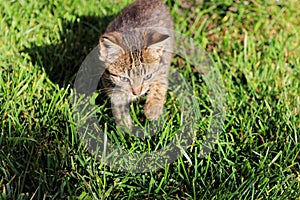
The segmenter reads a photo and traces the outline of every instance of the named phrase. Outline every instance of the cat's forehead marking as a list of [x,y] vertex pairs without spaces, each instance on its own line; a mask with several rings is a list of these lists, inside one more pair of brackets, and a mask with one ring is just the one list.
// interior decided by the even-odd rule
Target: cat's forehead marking
[[130,75],[134,77],[139,76],[140,76],[144,73],[142,72],[144,67],[142,62],[142,58],[141,51],[137,50],[133,51],[132,51],[129,53],[130,57],[130,62],[131,62],[130,64],[131,66],[129,70],[128,71],[128,76],[130,76]]
[[156,65],[154,64],[160,61],[155,57],[157,56],[152,54],[154,53],[146,49],[138,50],[139,49],[134,49],[122,55],[111,65],[110,66],[109,71],[112,73],[116,74],[120,74],[120,75],[125,73],[128,76],[132,78],[137,77],[143,76],[149,73],[150,68],[151,68],[155,69],[152,67]]
[[128,76],[131,77],[136,77],[143,76],[145,75],[147,70],[145,69],[147,68],[142,67],[138,67],[131,70],[128,70]]
[[135,50],[129,53],[132,69],[134,69],[140,67],[142,64],[142,58],[141,51],[137,50]]

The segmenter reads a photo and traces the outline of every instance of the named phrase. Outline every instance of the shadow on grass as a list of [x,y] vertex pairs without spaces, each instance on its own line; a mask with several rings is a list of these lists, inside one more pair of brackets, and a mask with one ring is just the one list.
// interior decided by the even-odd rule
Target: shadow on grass
[[[78,146],[77,137],[73,135],[68,116],[59,110],[57,113],[46,116],[54,120],[40,126],[33,131],[37,133],[32,140],[24,141],[14,140],[7,143],[6,145],[15,147],[5,153],[11,157],[12,163],[7,164],[7,168],[10,169],[8,177],[14,177],[9,180],[0,178],[0,185],[5,186],[7,199],[17,199],[21,196],[28,197],[35,196],[38,200],[47,197],[63,197],[72,193],[78,194],[75,191],[78,180],[74,174],[70,175],[73,171],[78,171],[85,175],[85,167],[77,159],[73,160],[77,152],[83,151],[82,146]],[[52,82],[59,85],[61,87],[65,87],[73,82],[76,78],[76,74],[84,59],[97,44],[100,36],[114,16],[99,17],[93,16],[79,16],[73,21],[69,21],[62,19],[62,28],[58,36],[59,40],[48,45],[44,45],[40,46],[34,43],[30,44],[31,48],[26,48],[22,50],[30,56],[33,65],[43,68]],[[18,163],[17,167],[13,163]]]
[[73,21],[67,21],[63,19],[62,24],[62,29],[59,34],[60,39],[58,42],[48,45],[39,46],[34,43],[31,44],[31,48],[27,48],[22,51],[28,53],[32,60],[33,65],[40,66],[44,68],[51,81],[55,83],[59,84],[60,87],[64,87],[69,84],[71,84],[75,80],[76,74],[81,64],[84,59],[93,48],[98,45],[98,40],[101,34],[104,33],[105,29],[110,21],[115,17],[113,16],[98,17],[94,16],[79,16]]

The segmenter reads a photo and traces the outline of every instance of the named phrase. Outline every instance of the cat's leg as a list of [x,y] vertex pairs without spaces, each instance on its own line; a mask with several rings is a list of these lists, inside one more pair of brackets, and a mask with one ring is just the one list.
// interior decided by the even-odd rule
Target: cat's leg
[[148,120],[157,120],[163,112],[164,103],[168,85],[167,80],[166,81],[162,81],[153,83],[150,88],[149,92],[147,96],[146,103],[144,109],[145,114]]
[[117,124],[124,128],[126,128],[130,130],[132,127],[132,121],[129,112],[129,103],[127,96],[119,94],[115,94],[111,96],[111,105],[113,114]]

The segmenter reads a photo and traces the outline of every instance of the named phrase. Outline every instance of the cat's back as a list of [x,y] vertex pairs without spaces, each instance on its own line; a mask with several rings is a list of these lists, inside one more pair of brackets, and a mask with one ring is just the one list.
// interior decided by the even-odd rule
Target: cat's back
[[173,23],[170,15],[169,10],[162,0],[137,0],[124,9],[109,25],[106,30],[106,32],[110,32],[115,31],[123,32],[128,31],[132,29],[138,28],[155,27],[159,27],[169,29],[173,29]]

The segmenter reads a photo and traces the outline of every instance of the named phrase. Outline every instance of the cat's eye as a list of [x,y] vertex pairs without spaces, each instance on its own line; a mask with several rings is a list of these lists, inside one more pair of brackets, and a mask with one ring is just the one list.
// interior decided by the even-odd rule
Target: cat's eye
[[145,80],[149,80],[152,76],[152,74],[149,74],[145,76],[144,79]]
[[123,82],[129,82],[129,79],[126,77],[120,77],[120,80]]

